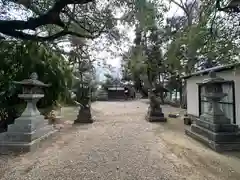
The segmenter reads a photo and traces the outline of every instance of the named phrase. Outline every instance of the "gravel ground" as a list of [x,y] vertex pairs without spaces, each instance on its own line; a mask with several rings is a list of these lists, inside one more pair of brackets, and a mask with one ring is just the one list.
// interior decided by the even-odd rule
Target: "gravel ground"
[[[140,101],[130,101],[128,102],[97,102],[93,104],[93,110],[96,120],[93,124],[76,126],[63,129],[57,135],[43,143],[42,147],[35,152],[26,154],[16,157],[1,156],[0,165],[0,180],[57,180],[142,180],[224,180],[240,180],[240,166],[239,159],[232,155],[224,155],[218,154],[208,149],[184,135],[182,121],[175,119],[171,119],[165,124],[150,123],[144,120],[144,116],[146,112],[147,104]],[[73,120],[76,116],[76,109],[70,108],[66,108],[64,112],[65,118]],[[163,112],[175,112],[180,110],[165,106]]]

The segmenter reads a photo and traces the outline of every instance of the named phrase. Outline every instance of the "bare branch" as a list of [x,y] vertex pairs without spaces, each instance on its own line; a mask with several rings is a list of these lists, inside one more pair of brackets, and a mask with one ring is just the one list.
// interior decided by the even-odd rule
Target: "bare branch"
[[181,4],[174,0],[170,0],[170,4],[172,2],[173,3],[179,7],[186,13],[187,13],[186,8],[185,9],[184,5]]

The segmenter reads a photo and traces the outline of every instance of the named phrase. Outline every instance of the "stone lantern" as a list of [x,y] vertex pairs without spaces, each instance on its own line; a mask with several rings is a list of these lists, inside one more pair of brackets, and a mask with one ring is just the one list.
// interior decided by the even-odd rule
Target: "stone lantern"
[[225,116],[224,112],[220,109],[219,103],[227,94],[223,92],[223,85],[226,81],[223,78],[217,77],[215,72],[209,72],[209,78],[205,79],[200,85],[202,86],[204,91],[203,95],[206,99],[209,104],[208,110],[205,112],[192,124],[190,129],[186,129],[185,132],[188,135],[202,142],[207,145],[214,150],[219,152],[223,151],[236,150],[240,150],[240,137],[237,124],[231,124],[231,120]]
[[1,134],[0,138],[0,142],[1,150],[5,151],[28,152],[37,147],[42,139],[44,139],[55,131],[51,125],[48,125],[48,123],[40,113],[37,108],[36,104],[40,99],[44,97],[42,88],[50,86],[47,84],[45,84],[38,80],[38,77],[36,73],[31,73],[30,79],[26,79],[22,81],[18,82],[14,81],[14,83],[22,86],[22,94],[19,94],[18,97],[26,101],[27,105],[25,109],[19,118],[15,119],[15,123],[8,126],[7,132]]
[[91,99],[90,95],[91,91],[89,84],[84,82],[80,82],[79,86],[74,90],[75,95],[76,93],[77,100],[80,104],[80,107],[79,112],[77,118],[74,122],[75,124],[80,123],[93,123],[93,120],[91,114],[91,108],[90,103],[91,105]]
[[21,99],[25,100],[27,103],[27,104],[26,108],[22,114],[22,116],[25,116],[30,114],[33,115],[40,115],[40,113],[37,108],[36,105],[36,104],[40,99],[44,97],[43,91],[42,88],[51,86],[49,84],[45,84],[38,80],[38,76],[35,72],[30,75],[30,79],[26,79],[19,82],[17,81],[13,81],[13,83],[18,84],[22,86],[22,94],[20,94],[17,96]]
[[219,103],[227,94],[223,92],[223,83],[226,82],[223,78],[217,77],[215,72],[210,72],[209,74],[209,78],[205,79],[201,84],[204,90],[203,98],[204,97],[205,97],[209,103],[208,111],[204,113],[201,117],[206,120],[214,124],[229,124],[231,123],[230,119],[226,117],[222,110],[220,108]]

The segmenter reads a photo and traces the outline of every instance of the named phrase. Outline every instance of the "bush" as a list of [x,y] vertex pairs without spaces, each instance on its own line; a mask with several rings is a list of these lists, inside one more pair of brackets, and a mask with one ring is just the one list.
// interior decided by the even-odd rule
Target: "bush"
[[19,117],[22,113],[25,108],[26,105],[24,104],[21,104],[13,106],[5,107],[0,108],[0,127],[1,131],[6,131],[9,124],[13,124],[15,119]]

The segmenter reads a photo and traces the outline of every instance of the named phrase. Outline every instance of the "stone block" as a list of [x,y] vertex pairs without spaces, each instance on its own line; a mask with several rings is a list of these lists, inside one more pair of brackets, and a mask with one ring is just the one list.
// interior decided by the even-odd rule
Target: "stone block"
[[34,151],[38,148],[41,147],[41,142],[49,137],[54,134],[57,130],[53,130],[46,133],[42,136],[32,141],[26,142],[18,142],[4,141],[0,141],[0,154],[6,154],[14,152],[15,153],[23,153],[27,152]]
[[76,120],[75,119],[74,124],[83,123],[92,123],[94,122],[91,115],[91,111],[90,108],[85,108],[87,109],[81,109],[80,108],[79,113]]
[[150,117],[151,116],[162,117],[164,117],[164,113],[160,111],[154,111],[156,112],[152,111],[148,113]]
[[1,134],[0,137],[0,148],[1,152],[6,153],[14,151],[19,152],[27,152],[39,146],[38,143],[39,143],[44,139],[50,135],[58,131],[54,129],[52,125],[48,125],[48,123],[44,118],[43,116],[38,116],[36,117],[21,117],[17,119],[16,119],[14,124],[9,125],[8,130],[8,131]]
[[173,118],[177,118],[179,116],[175,114],[169,114],[168,117]]
[[41,116],[36,116],[38,117],[20,117],[16,119],[14,124],[10,124],[8,127],[8,132],[30,132],[40,128],[44,127],[48,125],[48,121],[43,118],[45,117]]
[[218,143],[210,140],[203,136],[199,135],[199,134],[192,131],[188,129],[185,129],[185,134],[196,140],[200,142],[217,152],[232,151],[236,151],[240,150],[240,142],[228,142]]
[[204,121],[200,119],[195,119],[195,121],[196,125],[200,126],[214,132],[237,132],[239,130],[237,125],[235,124],[214,124],[210,122]]
[[80,117],[82,118],[77,118],[74,122],[74,124],[89,123],[93,123],[94,122],[92,118],[88,118]]
[[191,125],[192,123],[192,121],[190,117],[184,117],[183,120],[184,120],[184,124],[187,125]]
[[210,122],[208,123],[217,124],[230,124],[231,122],[231,120],[225,116],[223,115],[216,115],[214,116],[210,114],[204,113],[206,114],[204,114],[200,116],[200,120]]
[[164,117],[164,113],[162,112],[162,108],[159,107],[158,109],[151,109],[151,107],[149,107],[148,110],[147,114],[145,118],[147,121],[152,122],[165,122],[168,120]]
[[15,142],[30,142],[36,139],[42,137],[40,136],[44,136],[44,134],[46,134],[51,131],[53,131],[53,128],[51,126],[47,126],[45,127],[44,127],[40,129],[30,132],[12,132],[6,131],[8,132],[4,134],[4,141]]
[[240,142],[240,134],[237,132],[219,132],[217,133],[201,127],[194,124],[192,124],[191,127],[191,131],[200,135],[208,139],[208,140],[220,143],[221,142]]
[[146,120],[150,122],[167,122],[167,117],[166,119],[163,115],[163,117],[151,116],[146,116]]

